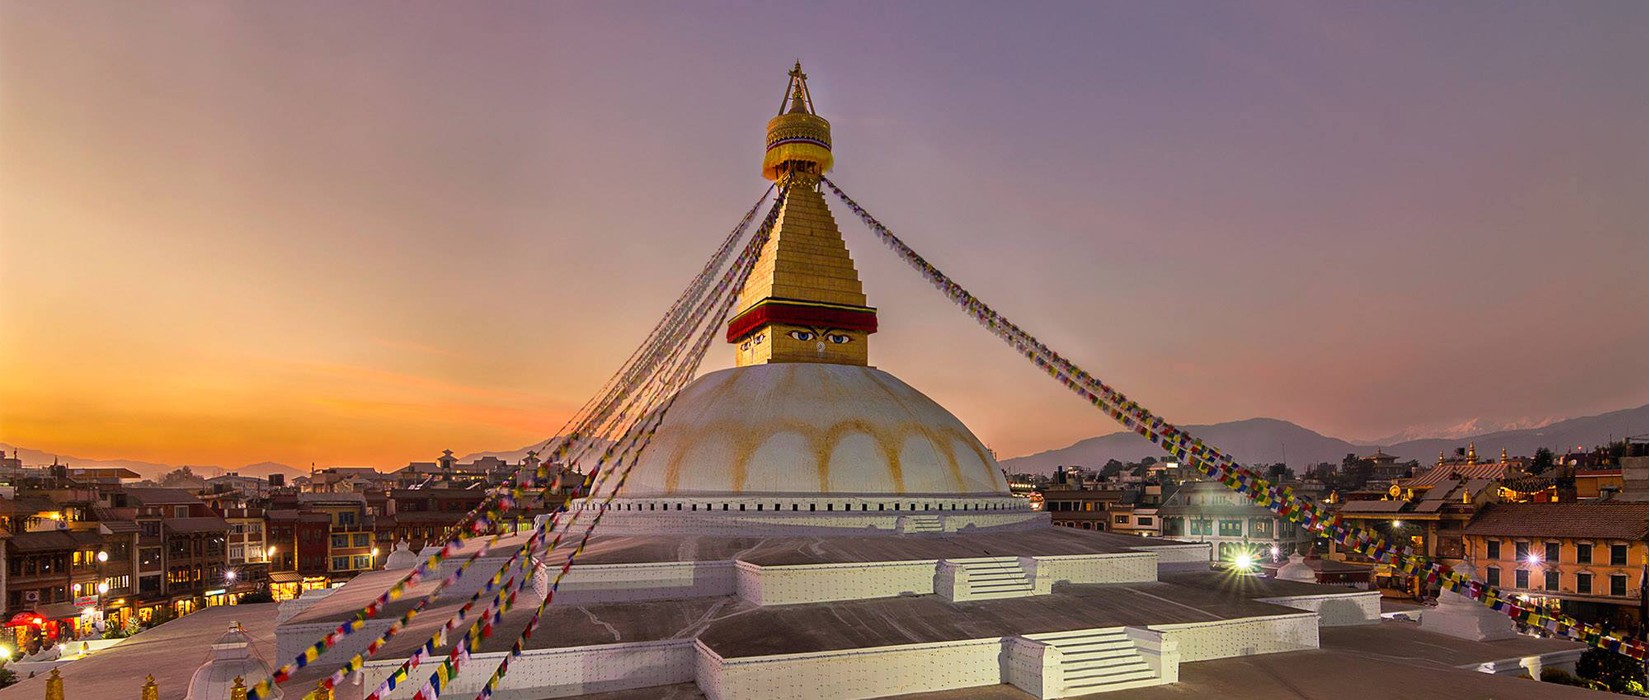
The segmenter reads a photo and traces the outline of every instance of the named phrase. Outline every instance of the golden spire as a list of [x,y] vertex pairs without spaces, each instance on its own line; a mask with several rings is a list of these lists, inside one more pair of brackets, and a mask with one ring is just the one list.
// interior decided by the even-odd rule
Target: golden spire
[[875,309],[869,307],[855,267],[833,217],[817,187],[819,176],[831,166],[829,123],[815,114],[800,63],[791,70],[786,92],[789,109],[769,121],[763,175],[790,187],[773,229],[743,289],[726,338],[737,346],[737,366],[782,362],[807,362],[866,366],[868,362],[867,336],[876,331]]
[[1478,464],[1478,459],[1474,442],[1469,442],[1469,446],[1467,454],[1467,460],[1469,464]]
[[141,690],[141,700],[158,700],[159,695],[158,690],[158,686],[152,674],[147,674],[145,682]]

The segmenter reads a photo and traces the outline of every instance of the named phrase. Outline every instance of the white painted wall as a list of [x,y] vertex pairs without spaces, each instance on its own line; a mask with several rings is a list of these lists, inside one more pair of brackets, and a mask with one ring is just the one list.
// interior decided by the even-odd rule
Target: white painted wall
[[1216,659],[1319,648],[1317,613],[1302,613],[1297,615],[1250,618],[1207,622],[1148,625],[1147,629],[1163,633],[1164,638],[1176,642],[1182,664]]
[[936,560],[916,561],[803,565],[787,566],[761,566],[745,562],[736,562],[738,596],[757,605],[779,605],[933,594]]

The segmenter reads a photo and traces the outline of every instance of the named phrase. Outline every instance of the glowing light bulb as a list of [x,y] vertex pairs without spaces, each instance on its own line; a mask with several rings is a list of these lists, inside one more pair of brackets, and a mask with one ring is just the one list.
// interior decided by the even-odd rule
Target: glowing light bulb
[[1240,553],[1235,558],[1234,565],[1238,569],[1247,571],[1253,567],[1255,563],[1252,555],[1248,553]]

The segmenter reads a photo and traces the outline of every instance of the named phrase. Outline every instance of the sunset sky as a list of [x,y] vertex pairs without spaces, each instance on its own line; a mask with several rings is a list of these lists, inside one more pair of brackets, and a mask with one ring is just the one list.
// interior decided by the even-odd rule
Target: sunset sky
[[[776,111],[791,61],[802,59],[819,109],[834,125],[837,182],[938,266],[1052,346],[1171,420],[1185,425],[1271,415],[1349,440],[1459,422],[1581,415],[1640,405],[1647,398],[1646,9],[1644,2],[618,3],[98,3],[0,2],[0,442],[84,457],[232,466],[253,462],[394,467],[440,453],[518,448],[550,435],[629,353],[766,184],[758,175],[764,124]],[[1115,428],[956,311],[835,207],[883,330],[871,338],[872,361],[944,403],[1004,457],[1063,445]],[[732,347],[718,347],[706,369],[732,365]]]

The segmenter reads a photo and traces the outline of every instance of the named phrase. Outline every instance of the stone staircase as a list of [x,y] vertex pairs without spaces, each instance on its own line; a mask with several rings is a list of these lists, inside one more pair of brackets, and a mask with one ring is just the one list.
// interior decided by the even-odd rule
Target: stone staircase
[[1017,557],[984,557],[947,560],[966,573],[966,600],[980,600],[1034,595],[1034,585]]
[[941,516],[933,515],[908,515],[901,518],[901,532],[908,534],[943,534],[945,530]]
[[1058,648],[1060,679],[1052,686],[1061,690],[1055,696],[1069,697],[1162,684],[1164,682],[1144,658],[1123,627],[1098,630],[1028,635],[1029,638]]

